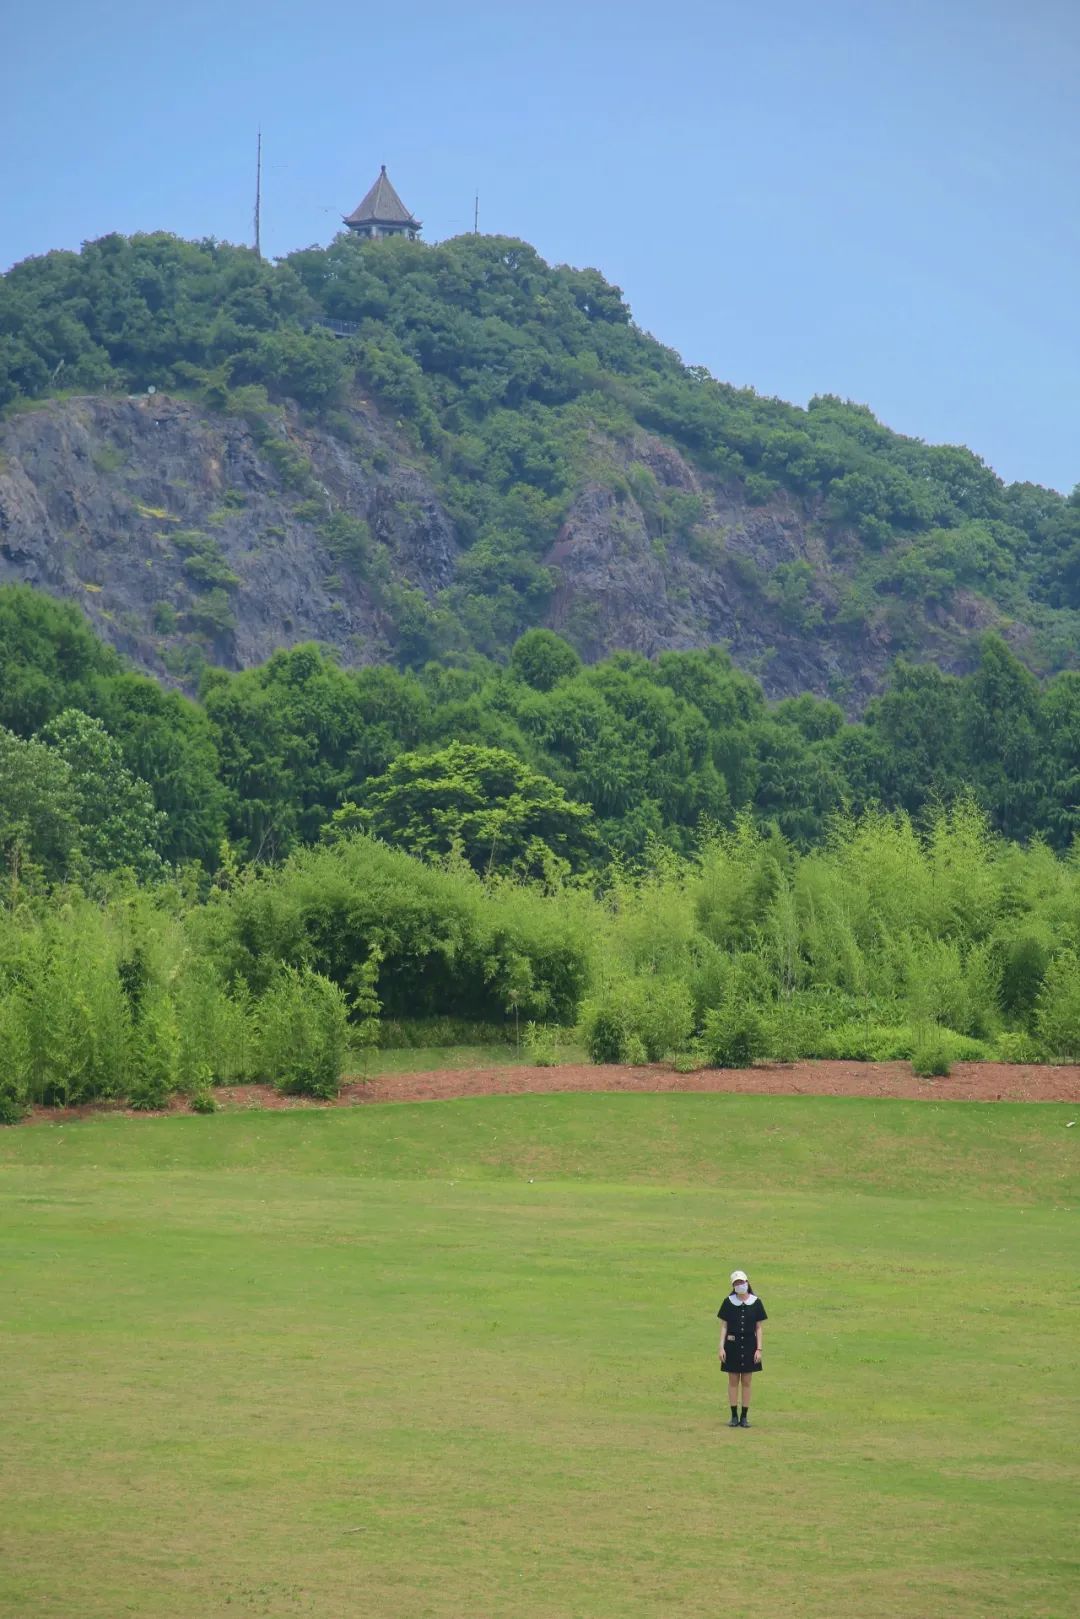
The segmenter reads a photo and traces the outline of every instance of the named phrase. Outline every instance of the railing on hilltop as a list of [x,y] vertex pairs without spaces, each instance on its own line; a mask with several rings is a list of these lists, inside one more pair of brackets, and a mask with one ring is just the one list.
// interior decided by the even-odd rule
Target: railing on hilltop
[[359,329],[360,322],[343,321],[317,315],[310,320],[309,325],[323,328],[338,337],[348,337],[354,335]]

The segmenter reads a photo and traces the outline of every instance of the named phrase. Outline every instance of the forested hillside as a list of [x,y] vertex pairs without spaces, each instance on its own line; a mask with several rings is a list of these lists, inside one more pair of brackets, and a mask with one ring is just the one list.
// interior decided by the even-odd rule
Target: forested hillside
[[[962,674],[976,667],[980,635],[992,628],[1040,675],[1074,665],[1080,640],[1080,500],[1029,485],[1004,486],[973,453],[896,436],[862,407],[825,396],[805,410],[716,382],[635,327],[621,294],[595,271],[549,267],[523,242],[470,236],[439,244],[342,240],[267,265],[246,249],[156,235],[111,238],[16,265],[0,282],[0,578],[79,598],[101,632],[142,666],[194,688],[207,663],[235,669],[264,661],[274,647],[317,639],[346,664],[504,658],[525,629],[555,627],[588,662],[621,648],[651,655],[724,642],[774,697],[812,691],[859,713],[899,654]],[[345,323],[350,335],[336,338],[319,321]]]
[[313,645],[282,651],[252,670],[205,672],[198,703],[126,667],[74,608],[22,587],[0,588],[0,848],[12,881],[64,882],[127,866],[147,877],[194,860],[207,876],[229,861],[277,862],[301,846],[366,830],[416,854],[441,857],[456,847],[479,873],[514,873],[557,882],[567,871],[601,881],[610,861],[649,862],[665,847],[686,853],[745,814],[804,850],[826,840],[837,817],[878,806],[924,819],[937,805],[972,796],[996,832],[1069,851],[1080,828],[1080,673],[1065,671],[1041,686],[995,636],[984,639],[971,676],[951,677],[930,666],[900,664],[862,722],[848,723],[836,704],[807,695],[774,703],[720,650],[662,653],[655,661],[624,652],[587,667],[568,643],[547,630],[526,631],[503,666],[476,656],[465,666],[429,665],[417,673],[376,666],[345,670]]
[[122,1095],[155,1107],[177,1086],[212,1108],[212,1082],[245,1076],[331,1096],[351,1043],[368,1046],[385,1018],[466,1018],[528,1035],[539,1058],[574,1023],[595,1059],[745,1062],[757,1055],[906,1056],[933,1073],[961,1055],[1028,1060],[1080,1052],[1076,843],[1080,804],[1080,497],[1001,483],[971,452],[898,438],[859,407],[821,398],[806,411],[715,383],[635,328],[620,294],[595,272],[547,267],[525,244],[486,237],[424,245],[343,241],[267,266],[246,250],[159,236],[105,240],[15,267],[0,284],[0,1120],[17,1118],[30,1102]]

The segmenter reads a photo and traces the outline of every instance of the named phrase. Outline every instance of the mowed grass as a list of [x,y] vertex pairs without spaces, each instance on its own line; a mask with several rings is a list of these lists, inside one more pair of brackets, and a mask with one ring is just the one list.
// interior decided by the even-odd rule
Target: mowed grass
[[[484,1070],[513,1065],[527,1065],[530,1060],[528,1050],[522,1045],[507,1042],[453,1048],[423,1047],[390,1048],[367,1053],[358,1050],[349,1054],[346,1071],[351,1076],[379,1076],[452,1069],[456,1070],[477,1068]],[[555,1054],[559,1063],[584,1063],[587,1059],[584,1050],[570,1041],[556,1044]]]
[[[374,1619],[575,1619],[714,1614],[737,1605],[771,1617],[1064,1619],[1077,1611],[1076,1136],[1070,1107],[755,1097],[566,1095],[294,1112],[133,1119],[119,1116],[0,1132],[2,1439],[0,1446],[0,1611],[6,1619],[273,1615],[370,1616]],[[714,1317],[732,1264],[747,1266],[771,1312],[751,1431],[729,1432]]]

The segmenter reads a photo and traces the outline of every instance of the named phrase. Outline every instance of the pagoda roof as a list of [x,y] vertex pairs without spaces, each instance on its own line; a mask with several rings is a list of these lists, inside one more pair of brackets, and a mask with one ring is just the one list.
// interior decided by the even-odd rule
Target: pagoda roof
[[419,227],[419,223],[405,207],[388,178],[385,165],[382,165],[378,178],[353,212],[343,219],[347,225],[366,223],[405,224]]

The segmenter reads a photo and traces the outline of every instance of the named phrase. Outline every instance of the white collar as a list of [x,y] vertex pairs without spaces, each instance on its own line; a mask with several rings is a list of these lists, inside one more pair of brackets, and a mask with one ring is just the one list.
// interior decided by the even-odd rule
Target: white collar
[[733,1293],[729,1294],[729,1301],[736,1305],[751,1304],[757,1301],[757,1295],[749,1293],[742,1299]]

